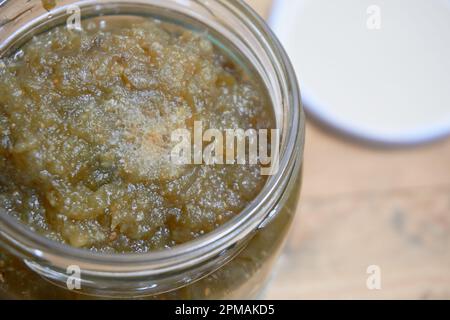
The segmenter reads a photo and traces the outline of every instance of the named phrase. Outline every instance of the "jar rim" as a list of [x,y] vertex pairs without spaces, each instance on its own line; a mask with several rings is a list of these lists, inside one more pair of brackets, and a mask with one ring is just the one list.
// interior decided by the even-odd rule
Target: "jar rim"
[[[191,267],[219,254],[229,246],[243,239],[262,224],[276,205],[284,190],[296,165],[297,158],[302,156],[304,141],[304,118],[296,75],[288,57],[279,41],[260,16],[242,0],[231,2],[224,0],[213,0],[224,6],[235,14],[239,13],[261,42],[275,65],[278,81],[285,81],[285,95],[284,100],[290,113],[291,112],[281,146],[279,168],[275,175],[269,177],[267,182],[256,198],[234,218],[216,229],[198,238],[171,248],[144,253],[101,253],[73,247],[49,239],[33,231],[8,214],[0,214],[0,233],[9,243],[30,255],[39,259],[51,261],[62,266],[77,264],[95,273],[108,272],[135,275],[158,274]],[[76,3],[83,5],[83,0]],[[271,195],[278,194],[278,199]]]

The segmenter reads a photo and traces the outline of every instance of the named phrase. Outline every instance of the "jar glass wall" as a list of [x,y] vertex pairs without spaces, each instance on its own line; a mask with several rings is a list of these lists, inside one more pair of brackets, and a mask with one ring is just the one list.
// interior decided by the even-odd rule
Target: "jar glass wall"
[[[274,262],[285,239],[296,210],[301,183],[301,169],[304,141],[304,119],[296,77],[285,53],[272,33],[258,16],[242,1],[113,0],[57,1],[24,1],[4,1],[0,8],[0,55],[8,56],[33,36],[64,23],[73,12],[74,4],[80,9],[82,19],[100,17],[97,23],[117,15],[152,17],[177,23],[195,30],[206,31],[215,39],[219,39],[224,49],[244,60],[257,72],[263,83],[273,106],[277,127],[281,132],[279,168],[275,174],[269,177],[262,191],[240,215],[217,229],[195,240],[168,250],[139,254],[102,254],[74,248],[54,242],[32,232],[4,212],[0,212],[0,294],[7,298],[93,298],[97,297],[202,299],[207,298],[256,298],[269,277]],[[69,291],[66,286],[71,274],[67,272],[69,266],[78,266],[81,271],[81,290]]]

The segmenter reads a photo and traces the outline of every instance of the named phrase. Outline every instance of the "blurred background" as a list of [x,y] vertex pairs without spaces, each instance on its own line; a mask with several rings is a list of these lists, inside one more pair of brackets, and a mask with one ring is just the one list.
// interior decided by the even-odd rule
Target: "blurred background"
[[[336,128],[331,121],[318,121],[314,111],[314,105],[308,105],[308,117],[304,166],[304,184],[296,221],[271,283],[267,289],[266,297],[270,299],[346,299],[350,298],[371,299],[450,299],[450,139],[442,132],[434,138],[429,136],[409,141],[403,145],[389,141],[383,145],[382,137],[375,143]],[[275,22],[273,16],[281,1],[292,4],[300,0],[246,0],[256,11],[273,24],[284,23],[280,11]],[[380,272],[381,288],[370,290],[367,285],[369,266],[377,266]],[[435,112],[432,105],[422,105],[429,113],[438,112],[449,115],[450,105],[445,105]],[[450,91],[450,82],[445,82],[447,78],[435,84]],[[338,89],[350,92],[363,88],[340,87],[337,80]],[[440,40],[448,45],[450,35]],[[393,116],[403,116],[393,108]],[[381,6],[389,1],[375,1]],[[336,3],[341,0],[327,0]],[[399,110],[406,106],[399,105]]]

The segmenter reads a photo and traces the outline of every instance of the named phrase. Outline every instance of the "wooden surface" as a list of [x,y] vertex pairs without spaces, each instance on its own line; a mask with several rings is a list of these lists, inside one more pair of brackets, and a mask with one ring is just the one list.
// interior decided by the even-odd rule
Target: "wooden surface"
[[[384,149],[352,141],[309,122],[307,128],[307,138],[305,158],[304,186],[296,220],[286,247],[277,266],[273,280],[267,290],[266,297],[276,299],[329,299],[379,298],[398,299],[450,299],[450,139],[419,147],[400,149]],[[366,272],[369,265],[378,265],[381,270],[381,290],[368,290],[366,283],[369,276]],[[271,0],[248,0],[250,4],[264,17],[270,12]]]

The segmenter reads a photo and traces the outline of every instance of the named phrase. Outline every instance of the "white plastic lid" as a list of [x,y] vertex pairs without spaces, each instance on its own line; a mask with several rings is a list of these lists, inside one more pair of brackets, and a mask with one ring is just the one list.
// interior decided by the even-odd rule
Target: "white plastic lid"
[[306,109],[316,117],[332,126],[357,137],[390,144],[410,144],[428,141],[450,134],[450,0],[275,0],[272,15],[268,21],[288,52],[297,72]]

